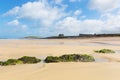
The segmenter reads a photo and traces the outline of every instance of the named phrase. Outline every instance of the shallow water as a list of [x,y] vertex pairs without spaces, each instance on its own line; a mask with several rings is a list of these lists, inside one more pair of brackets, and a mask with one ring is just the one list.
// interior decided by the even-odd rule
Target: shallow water
[[120,44],[114,44],[103,42],[91,42],[99,45],[104,45],[115,46],[120,46]]
[[115,50],[115,53],[119,53],[120,55],[120,50]]
[[93,57],[95,58],[95,62],[110,62],[110,60],[103,58],[99,58]]
[[94,56],[95,62],[110,62],[110,60],[106,58],[100,57],[100,56],[96,54],[92,54],[93,58]]

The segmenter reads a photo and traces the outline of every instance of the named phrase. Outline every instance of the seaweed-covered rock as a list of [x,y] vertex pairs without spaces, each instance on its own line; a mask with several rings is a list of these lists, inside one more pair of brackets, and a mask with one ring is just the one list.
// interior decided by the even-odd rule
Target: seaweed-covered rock
[[28,64],[37,63],[41,61],[41,60],[35,57],[25,56],[22,57],[18,59],[18,60],[22,61],[24,64]]
[[97,50],[94,52],[99,53],[115,53],[115,51],[108,49],[100,49],[102,50]]
[[1,62],[1,65],[4,66],[11,65],[22,64],[23,62],[19,60],[15,59],[8,59],[7,61],[3,62]]
[[46,63],[61,62],[91,62],[95,61],[94,57],[90,56],[91,55],[81,54],[66,54],[68,55],[63,55],[58,57],[50,56],[48,56],[45,60]]
[[58,57],[48,56],[45,60],[46,63],[51,63],[60,62],[60,58]]

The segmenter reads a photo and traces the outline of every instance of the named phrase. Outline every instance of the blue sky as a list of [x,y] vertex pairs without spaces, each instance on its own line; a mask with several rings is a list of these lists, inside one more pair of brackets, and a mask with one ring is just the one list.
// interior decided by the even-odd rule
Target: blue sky
[[77,35],[80,33],[88,34],[89,33],[120,33],[120,0],[75,0],[10,0],[1,0],[0,3],[0,38],[18,38],[26,36],[32,36],[30,35],[37,36],[41,36],[43,37],[57,35],[60,33],[62,33],[66,35]]

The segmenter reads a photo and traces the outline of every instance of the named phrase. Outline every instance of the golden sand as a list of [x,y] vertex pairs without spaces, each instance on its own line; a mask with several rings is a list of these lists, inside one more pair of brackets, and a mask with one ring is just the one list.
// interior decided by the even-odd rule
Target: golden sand
[[110,62],[102,62],[82,63],[64,63],[44,64],[44,63],[21,65],[11,66],[1,67],[0,65],[0,80],[120,80],[119,73],[120,75],[120,62],[119,64],[120,58],[120,38],[116,37],[107,38],[99,38],[79,39],[65,39],[59,40],[55,39],[45,40],[18,40],[14,40],[4,39],[0,40],[0,60],[5,60],[9,58],[17,58],[23,56],[30,56],[43,57],[49,55],[55,55],[70,54],[74,53],[81,54],[89,54],[94,55],[94,50],[103,49],[105,48],[114,50],[117,52],[114,54],[97,54],[98,57],[105,58],[110,60]]

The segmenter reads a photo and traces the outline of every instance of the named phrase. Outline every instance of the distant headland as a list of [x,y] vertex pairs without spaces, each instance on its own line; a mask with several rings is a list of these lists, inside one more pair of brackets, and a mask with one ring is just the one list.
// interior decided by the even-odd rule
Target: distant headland
[[27,36],[23,38],[26,39],[70,39],[83,38],[89,38],[102,37],[120,37],[120,33],[118,34],[80,34],[76,36],[65,36],[64,34],[60,34],[57,36],[44,37],[34,36]]

